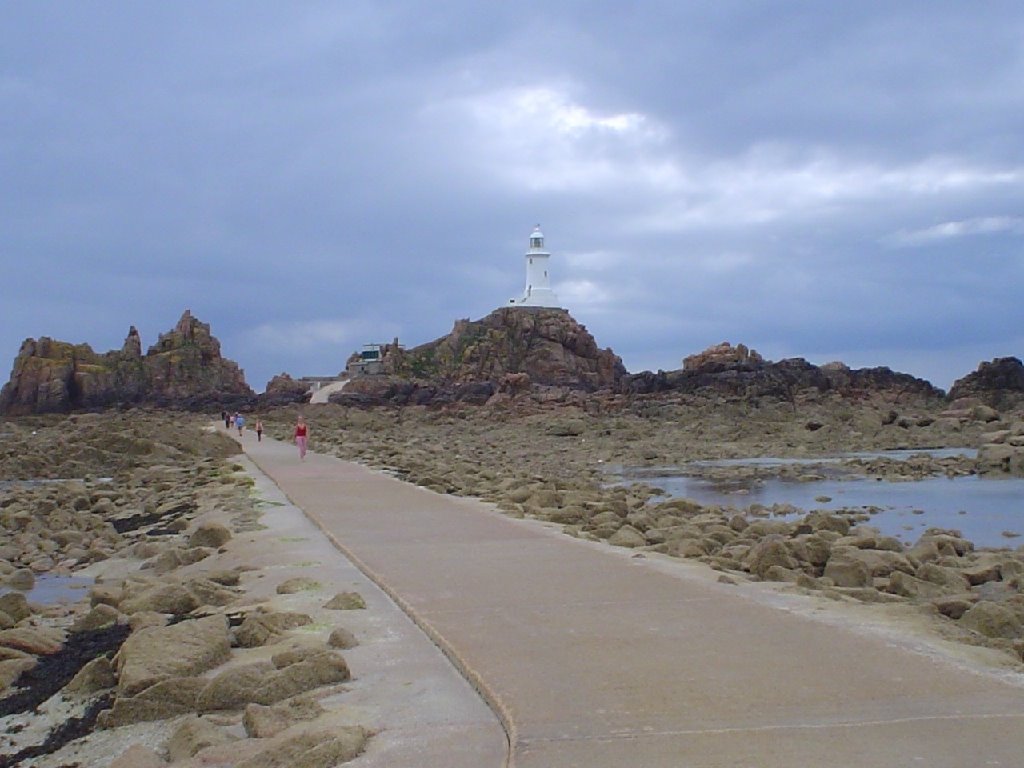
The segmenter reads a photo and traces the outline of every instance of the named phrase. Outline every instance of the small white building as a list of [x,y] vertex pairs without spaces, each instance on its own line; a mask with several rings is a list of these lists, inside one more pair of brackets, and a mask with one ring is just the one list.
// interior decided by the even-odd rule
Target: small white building
[[544,237],[538,224],[534,229],[529,238],[529,248],[525,255],[526,263],[526,287],[523,297],[510,299],[510,305],[515,306],[560,308],[556,294],[551,290],[549,280],[549,263],[550,253],[544,250]]

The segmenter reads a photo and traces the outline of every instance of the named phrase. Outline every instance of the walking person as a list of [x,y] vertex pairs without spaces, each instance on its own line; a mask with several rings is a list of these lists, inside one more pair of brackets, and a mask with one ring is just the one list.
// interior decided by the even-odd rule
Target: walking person
[[308,428],[301,414],[298,418],[294,433],[294,439],[295,443],[298,447],[300,460],[304,460],[306,454],[308,441]]
[[245,418],[240,413],[236,412],[234,419],[235,425],[238,430],[239,437],[242,437],[245,423]]
[[224,422],[226,429],[229,429],[231,425],[231,419],[229,414],[226,410],[222,410],[221,414],[221,418]]
[[263,430],[263,425],[261,420],[258,417],[255,423],[255,429],[257,436],[258,442],[261,442],[262,438]]

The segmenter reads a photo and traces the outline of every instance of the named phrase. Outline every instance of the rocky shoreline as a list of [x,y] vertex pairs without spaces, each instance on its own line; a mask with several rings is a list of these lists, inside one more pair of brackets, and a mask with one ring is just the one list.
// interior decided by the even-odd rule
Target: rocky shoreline
[[[343,702],[354,682],[343,652],[357,642],[338,611],[360,610],[361,598],[310,579],[304,563],[269,567],[263,507],[226,431],[182,412],[131,410],[61,416],[29,416],[0,422],[0,577],[7,590],[0,598],[0,767],[28,764],[41,768],[184,765],[224,766],[331,765],[354,756],[374,738],[374,730],[347,713]],[[981,549],[951,529],[928,529],[912,546],[877,531],[864,509],[827,512],[751,505],[703,506],[687,499],[668,499],[652,484],[609,485],[608,467],[686,466],[703,478],[725,483],[780,477],[812,479],[824,473],[905,480],[991,471],[984,458],[916,456],[906,462],[864,457],[824,464],[819,458],[854,451],[986,446],[996,437],[1011,447],[1024,430],[1020,411],[999,412],[980,403],[945,404],[921,401],[894,409],[891,403],[828,398],[755,404],[697,396],[665,398],[625,397],[617,403],[522,393],[481,406],[348,408],[330,404],[301,407],[312,431],[312,448],[376,467],[434,491],[482,498],[507,514],[560,526],[566,534],[628,548],[638,556],[681,557],[705,563],[726,584],[755,580],[850,607],[881,608],[923,621],[936,638],[996,654],[996,665],[1019,671],[1024,657],[1024,548]],[[70,576],[95,580],[73,604],[34,605],[20,589]],[[261,412],[268,434],[289,440],[297,406]],[[802,463],[751,467],[698,462],[752,456],[794,457]]]
[[[328,594],[298,566],[268,569],[273,542],[253,545],[267,528],[260,520],[267,510],[252,492],[252,478],[233,459],[238,445],[200,420],[179,414],[137,411],[3,422],[0,466],[6,480],[0,488],[0,581],[6,589],[0,596],[0,766],[32,765],[38,768],[185,765],[224,766],[329,766],[352,759],[363,750],[372,732],[346,714],[341,703],[352,676],[342,652],[359,642],[337,617],[366,606],[358,593]],[[74,603],[37,604],[25,598],[25,590],[73,576],[94,581]]]
[[[561,525],[567,534],[648,552],[698,560],[720,572],[722,581],[771,581],[804,593],[850,603],[896,604],[931,621],[935,633],[959,643],[1001,651],[1003,664],[1019,668],[1024,657],[1024,548],[980,549],[955,530],[930,528],[910,546],[870,526],[870,514],[859,508],[831,513],[786,508],[702,506],[687,499],[664,500],[657,488],[641,483],[609,488],[605,467],[677,465],[696,460],[763,456],[815,457],[845,452],[983,445],[995,424],[1024,435],[1024,420],[1018,411],[1001,415],[973,405],[964,409],[920,405],[902,414],[871,404],[804,403],[796,413],[788,402],[755,409],[743,403],[645,402],[607,413],[580,406],[526,398],[496,407],[342,409],[328,405],[302,409],[314,429],[313,448],[365,463],[437,492],[473,496],[492,502],[507,514]],[[878,458],[845,460],[838,466],[845,476],[911,480],[934,475],[954,476],[987,471],[981,460],[962,456],[937,458],[922,454],[901,462]],[[697,471],[724,482],[751,477],[816,475],[813,465],[710,467]],[[282,410],[267,421],[271,434],[287,439],[293,410]]]

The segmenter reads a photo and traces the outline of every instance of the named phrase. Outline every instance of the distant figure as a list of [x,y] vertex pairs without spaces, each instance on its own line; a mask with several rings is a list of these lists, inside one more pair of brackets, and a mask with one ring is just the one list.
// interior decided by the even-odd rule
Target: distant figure
[[224,423],[227,430],[230,426],[230,421],[228,412],[225,410],[221,410],[221,419]]
[[240,437],[243,435],[243,431],[245,423],[245,419],[240,413],[236,413],[234,417],[234,423],[238,430],[238,433]]
[[303,417],[300,415],[297,420],[294,435],[295,444],[298,446],[300,460],[304,460],[307,451],[308,435],[308,427],[305,422]]
[[261,420],[257,418],[255,425],[255,429],[259,443],[262,439],[263,425]]

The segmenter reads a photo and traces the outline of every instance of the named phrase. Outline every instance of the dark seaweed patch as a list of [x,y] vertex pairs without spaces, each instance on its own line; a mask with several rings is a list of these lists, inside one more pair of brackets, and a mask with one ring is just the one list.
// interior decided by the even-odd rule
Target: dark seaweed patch
[[167,521],[196,512],[196,505],[190,502],[182,502],[163,512],[140,513],[133,515],[114,518],[109,521],[117,533],[122,534]]
[[110,708],[115,696],[111,693],[99,697],[88,705],[82,717],[68,719],[51,730],[43,744],[29,746],[12,755],[0,755],[0,768],[12,768],[27,759],[53,753],[68,743],[85,736],[92,732],[100,712]]
[[56,653],[40,657],[35,667],[21,674],[16,683],[16,691],[0,700],[0,717],[34,710],[62,688],[90,661],[100,656],[115,653],[130,633],[130,627],[123,625],[115,625],[104,629],[69,634],[61,650]]

